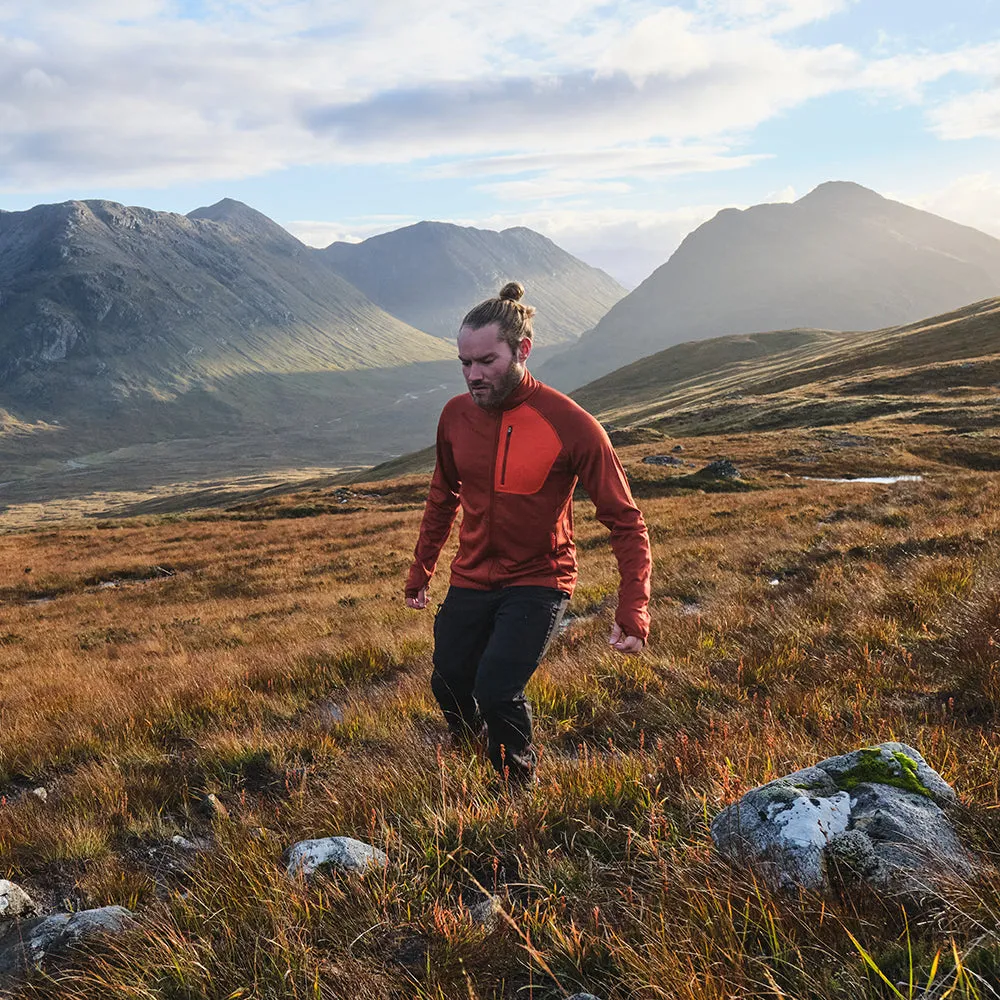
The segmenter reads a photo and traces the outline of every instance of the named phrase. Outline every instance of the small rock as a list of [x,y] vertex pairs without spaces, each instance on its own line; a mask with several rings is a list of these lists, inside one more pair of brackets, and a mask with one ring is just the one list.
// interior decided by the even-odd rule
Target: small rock
[[17,935],[8,935],[0,949],[0,973],[17,973],[41,962],[48,953],[59,949],[63,946],[99,934],[115,934],[123,932],[134,924],[134,914],[122,906],[109,906],[70,914],[62,913],[24,922],[19,926]]
[[643,457],[642,461],[644,464],[668,466],[681,466],[685,464],[682,460],[671,455],[652,455]]
[[31,793],[43,802],[46,802],[48,797],[48,792],[45,787],[39,786],[41,787],[34,788]]
[[339,724],[343,722],[345,717],[344,712],[340,705],[331,701],[325,701],[319,703],[316,707],[316,714],[321,721],[326,724]]
[[496,929],[500,923],[502,908],[498,899],[491,895],[484,896],[480,895],[466,905],[473,922],[491,931]]
[[227,808],[218,798],[214,793],[210,793],[203,798],[199,808],[203,815],[212,820],[224,821],[229,819],[229,813]]
[[35,910],[35,905],[28,894],[19,886],[7,880],[0,880],[0,921],[20,917]]
[[309,876],[321,868],[332,867],[345,872],[356,873],[364,872],[370,865],[384,866],[388,864],[388,856],[380,850],[350,837],[332,837],[298,842],[290,850],[287,870],[290,877],[294,877],[298,874]]
[[711,463],[701,470],[701,474],[705,477],[717,479],[739,479],[743,478],[739,470],[734,463],[727,459],[721,459]]
[[677,444],[670,450],[675,453],[679,453],[684,451],[684,446],[681,444]]
[[211,842],[203,838],[197,838],[190,840],[179,834],[173,836],[171,842],[174,846],[181,850],[193,852],[205,851],[211,848]]

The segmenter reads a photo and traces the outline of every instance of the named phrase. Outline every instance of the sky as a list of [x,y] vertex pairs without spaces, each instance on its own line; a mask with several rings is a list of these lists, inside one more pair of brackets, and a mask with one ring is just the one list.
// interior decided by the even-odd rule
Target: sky
[[849,180],[1000,237],[1000,0],[688,0],[664,4],[645,0],[441,0],[425,5],[406,0],[0,0],[0,209],[19,210],[44,202],[97,197],[179,213],[232,196],[260,210],[312,245],[358,239],[428,218],[494,229],[526,224],[632,287],[668,258],[685,234],[724,207],[793,200],[826,180]]

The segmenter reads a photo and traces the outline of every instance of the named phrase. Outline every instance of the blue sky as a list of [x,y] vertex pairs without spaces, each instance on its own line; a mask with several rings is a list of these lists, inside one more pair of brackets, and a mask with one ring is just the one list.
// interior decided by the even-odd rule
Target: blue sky
[[14,211],[42,202],[97,196],[181,213],[228,196],[250,203],[314,245],[360,238],[426,217],[494,228],[527,224],[632,285],[667,258],[685,233],[724,206],[797,198],[827,179],[846,179],[1000,236],[1000,0],[689,0],[682,2],[559,0],[546,8],[527,0],[439,1],[423,10],[405,0],[166,0],[0,0],[0,207]]

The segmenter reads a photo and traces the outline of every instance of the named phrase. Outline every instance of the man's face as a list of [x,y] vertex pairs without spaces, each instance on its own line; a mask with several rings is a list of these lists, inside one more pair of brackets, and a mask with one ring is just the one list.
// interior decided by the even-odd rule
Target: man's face
[[458,350],[464,376],[472,398],[477,405],[483,408],[496,408],[517,388],[524,374],[524,363],[530,351],[530,341],[522,341],[516,354],[500,336],[499,324],[494,323],[477,329],[462,326],[458,338]]

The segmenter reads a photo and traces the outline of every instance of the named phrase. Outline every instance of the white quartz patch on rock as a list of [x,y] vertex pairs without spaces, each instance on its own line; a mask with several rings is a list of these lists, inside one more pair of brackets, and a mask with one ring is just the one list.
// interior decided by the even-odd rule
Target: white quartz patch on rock
[[846,792],[839,792],[828,798],[808,798],[804,795],[795,798],[791,804],[772,804],[769,808],[769,818],[777,828],[778,836],[792,847],[823,849],[832,837],[846,830],[850,817],[850,795]]

